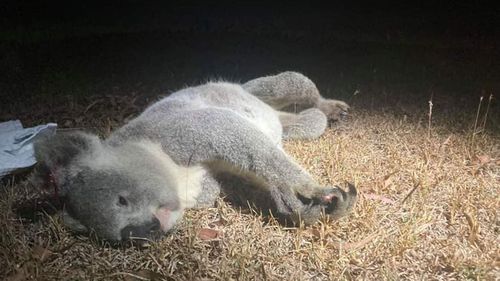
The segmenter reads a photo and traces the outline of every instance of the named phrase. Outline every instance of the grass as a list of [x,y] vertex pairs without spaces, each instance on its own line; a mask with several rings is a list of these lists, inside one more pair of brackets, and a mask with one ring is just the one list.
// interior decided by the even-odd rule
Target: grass
[[[214,208],[188,211],[182,223],[176,231],[145,250],[132,247],[112,248],[91,237],[73,235],[63,227],[59,218],[46,208],[32,216],[21,216],[15,208],[41,196],[23,181],[12,178],[1,187],[0,206],[0,275],[9,280],[187,280],[387,280],[496,280],[500,275],[499,201],[500,163],[499,135],[486,128],[478,133],[475,125],[476,111],[473,107],[468,112],[450,111],[440,115],[443,105],[433,107],[432,127],[428,126],[429,113],[426,102],[405,108],[403,115],[390,107],[371,110],[364,92],[351,99],[354,110],[350,121],[330,129],[319,139],[311,141],[293,141],[285,143],[285,149],[322,184],[331,185],[351,181],[359,187],[360,197],[353,214],[338,221],[319,223],[311,227],[286,228],[273,222],[268,223],[256,212],[235,209],[221,199]],[[104,136],[149,103],[125,96],[119,97],[90,97],[86,100],[60,100],[48,112],[62,111],[49,118],[59,121],[68,117],[70,127],[92,127]],[[26,123],[43,121],[44,113],[35,114],[26,107]],[[467,124],[456,124],[457,120],[466,120]]]

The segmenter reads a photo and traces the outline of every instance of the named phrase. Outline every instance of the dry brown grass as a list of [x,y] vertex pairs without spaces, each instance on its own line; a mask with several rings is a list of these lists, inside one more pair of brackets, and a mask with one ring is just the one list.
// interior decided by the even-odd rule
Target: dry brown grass
[[267,223],[257,214],[237,210],[221,200],[214,208],[189,211],[179,228],[161,241],[144,250],[132,247],[112,248],[87,237],[72,235],[63,228],[57,216],[41,214],[36,221],[22,220],[13,209],[18,203],[37,196],[22,180],[4,184],[0,198],[0,275],[11,280],[68,280],[72,279],[109,280],[232,280],[429,280],[498,280],[500,276],[500,201],[498,192],[500,184],[500,142],[497,134],[488,135],[486,131],[475,135],[471,144],[471,131],[448,130],[447,122],[455,117],[450,115],[427,128],[425,103],[416,116],[424,116],[423,120],[402,115],[356,110],[351,121],[344,126],[329,131],[319,140],[287,142],[284,148],[310,171],[318,181],[326,185],[337,184],[349,179],[359,187],[360,197],[354,213],[338,221],[319,223],[313,227],[287,229],[273,222]]

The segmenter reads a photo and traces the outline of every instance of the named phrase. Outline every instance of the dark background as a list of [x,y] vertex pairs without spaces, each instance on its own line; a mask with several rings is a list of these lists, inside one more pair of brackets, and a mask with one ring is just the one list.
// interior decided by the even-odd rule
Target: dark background
[[436,4],[406,3],[349,3],[334,1],[328,5],[312,2],[293,3],[239,2],[204,2],[186,1],[181,4],[164,1],[129,1],[108,2],[80,1],[6,1],[0,5],[0,75],[1,107],[7,107],[17,101],[45,100],[68,96],[83,97],[98,95],[126,95],[155,96],[210,79],[224,79],[238,82],[285,70],[301,71],[315,81],[325,96],[351,100],[356,91],[359,99],[372,102],[401,103],[422,99],[424,106],[431,95],[453,100],[457,106],[476,104],[478,96],[498,92],[500,82],[499,47],[499,8],[475,2],[465,4],[440,2]]

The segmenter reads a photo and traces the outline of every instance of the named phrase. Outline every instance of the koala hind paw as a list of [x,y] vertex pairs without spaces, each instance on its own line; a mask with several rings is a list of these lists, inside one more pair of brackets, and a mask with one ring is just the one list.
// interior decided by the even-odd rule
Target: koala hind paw
[[330,99],[323,99],[318,103],[317,107],[326,115],[329,122],[332,122],[345,119],[348,115],[348,112],[350,108],[348,104],[342,101]]

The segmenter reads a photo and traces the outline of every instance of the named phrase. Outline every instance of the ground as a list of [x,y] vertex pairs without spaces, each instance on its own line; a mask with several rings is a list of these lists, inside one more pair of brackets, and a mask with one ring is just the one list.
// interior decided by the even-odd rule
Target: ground
[[[352,214],[337,221],[324,221],[309,227],[286,228],[248,209],[236,209],[221,199],[214,208],[188,211],[182,223],[172,234],[142,250],[132,246],[110,247],[93,238],[69,233],[39,192],[26,184],[24,173],[3,180],[0,189],[0,276],[12,280],[150,280],[429,280],[498,280],[500,276],[500,195],[500,141],[497,72],[491,65],[488,49],[480,54],[468,49],[371,43],[330,43],[329,47],[317,47],[306,51],[299,38],[263,39],[258,47],[235,34],[236,46],[244,51],[238,53],[209,41],[198,50],[186,36],[175,37],[188,49],[166,48],[175,39],[164,40],[151,49],[148,40],[157,40],[157,34],[95,37],[35,45],[21,44],[18,52],[14,47],[3,65],[8,66],[11,84],[1,84],[3,91],[12,95],[2,97],[10,106],[0,113],[0,121],[20,117],[25,127],[55,120],[63,130],[84,129],[98,133],[104,137],[168,91],[209,78],[225,77],[242,81],[282,70],[302,71],[316,82],[324,95],[345,100],[353,107],[347,122],[335,124],[318,140],[285,142],[285,149],[324,185],[352,182],[359,188],[359,200]],[[113,40],[130,46],[114,53],[110,46],[118,45]],[[24,97],[24,91],[37,94]],[[274,55],[266,53],[268,47]]]

